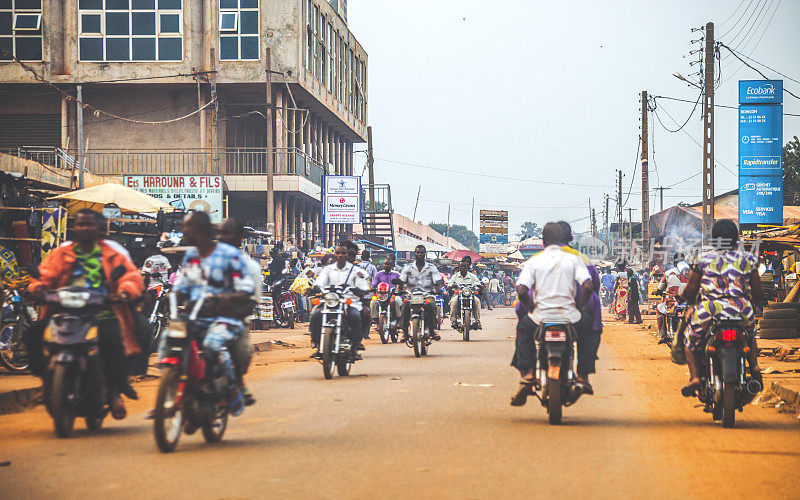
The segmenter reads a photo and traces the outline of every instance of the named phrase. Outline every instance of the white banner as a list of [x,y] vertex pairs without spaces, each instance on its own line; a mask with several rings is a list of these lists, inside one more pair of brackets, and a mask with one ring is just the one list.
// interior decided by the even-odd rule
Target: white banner
[[221,222],[223,215],[222,209],[223,181],[221,176],[195,175],[169,175],[165,176],[153,175],[143,176],[123,176],[124,185],[153,197],[171,205],[177,209],[202,211],[207,212],[214,223]]
[[361,193],[360,178],[356,176],[325,176],[322,192],[322,207],[324,215],[324,224],[361,224]]

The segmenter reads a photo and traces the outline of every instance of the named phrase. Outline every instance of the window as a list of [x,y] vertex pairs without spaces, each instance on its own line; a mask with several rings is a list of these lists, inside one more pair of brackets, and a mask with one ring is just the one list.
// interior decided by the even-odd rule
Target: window
[[220,60],[256,60],[260,59],[259,42],[259,13],[258,0],[219,0],[219,30],[220,34],[219,53]]
[[42,0],[0,0],[0,50],[0,61],[7,61],[12,60],[12,55],[21,61],[41,61],[43,52],[41,24],[42,24]]
[[183,59],[182,33],[182,0],[79,0],[79,57],[81,61],[179,61]]
[[312,4],[311,0],[307,0],[304,4],[305,15],[307,26],[305,60],[305,66],[308,71],[313,72],[313,52],[314,36],[312,24]]

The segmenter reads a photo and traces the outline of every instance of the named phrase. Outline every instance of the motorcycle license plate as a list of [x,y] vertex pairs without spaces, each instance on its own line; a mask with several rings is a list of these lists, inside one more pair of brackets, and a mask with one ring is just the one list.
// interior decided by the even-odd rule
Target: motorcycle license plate
[[558,341],[562,342],[566,341],[566,331],[560,330],[546,330],[545,335],[545,341]]
[[283,303],[283,307],[292,307],[294,306],[293,302],[288,301]]

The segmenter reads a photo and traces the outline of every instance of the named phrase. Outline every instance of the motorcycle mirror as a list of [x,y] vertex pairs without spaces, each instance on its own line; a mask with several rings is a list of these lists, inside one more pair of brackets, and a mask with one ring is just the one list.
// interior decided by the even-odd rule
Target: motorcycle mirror
[[111,281],[118,281],[127,271],[126,269],[123,265],[119,265],[112,270],[110,277]]

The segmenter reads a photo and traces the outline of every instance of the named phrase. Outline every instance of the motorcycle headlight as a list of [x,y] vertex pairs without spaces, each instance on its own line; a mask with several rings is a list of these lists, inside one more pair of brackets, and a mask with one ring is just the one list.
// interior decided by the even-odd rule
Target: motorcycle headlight
[[340,301],[339,296],[335,293],[331,292],[324,295],[324,301],[326,306],[330,308],[334,308],[339,306]]
[[170,321],[167,336],[170,338],[182,339],[187,337],[187,324],[182,321]]
[[64,290],[62,290],[57,292],[60,304],[65,308],[76,309],[84,308],[86,305],[90,296],[90,292],[79,292]]
[[419,294],[413,294],[411,297],[411,304],[421,304],[425,301],[423,295]]

